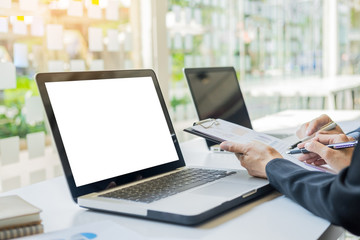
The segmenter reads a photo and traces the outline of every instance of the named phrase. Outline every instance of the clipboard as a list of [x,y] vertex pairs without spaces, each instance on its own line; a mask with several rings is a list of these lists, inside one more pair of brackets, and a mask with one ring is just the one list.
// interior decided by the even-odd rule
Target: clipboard
[[194,123],[192,127],[184,129],[184,131],[204,138],[208,140],[213,141],[218,144],[225,141],[230,141],[240,143],[246,143],[252,141],[258,141],[271,146],[274,148],[288,160],[308,170],[314,171],[333,172],[333,170],[326,167],[320,166],[316,166],[302,162],[298,160],[294,156],[286,154],[289,144],[282,140],[264,133],[258,132],[253,130],[231,122],[225,120],[209,118],[209,119],[202,120]]
[[[203,138],[207,140],[211,141],[217,144],[219,144],[224,141],[225,141],[225,139],[218,137],[217,137],[213,135],[207,134],[203,132],[198,131],[192,127],[187,127],[189,128],[184,129],[184,131],[192,134]],[[205,126],[204,128],[206,129],[211,127],[214,125],[216,125],[217,120],[212,118],[210,118],[196,122],[193,123],[193,126],[198,126],[196,125],[202,126],[200,125]],[[204,124],[209,124],[207,125],[202,125]]]

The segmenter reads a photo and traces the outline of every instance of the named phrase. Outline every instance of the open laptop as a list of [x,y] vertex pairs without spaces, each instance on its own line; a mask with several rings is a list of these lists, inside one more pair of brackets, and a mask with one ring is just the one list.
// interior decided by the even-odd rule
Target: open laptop
[[[266,180],[250,177],[246,171],[236,171],[224,169],[187,168],[156,77],[152,70],[121,70],[117,71],[70,72],[56,73],[40,73],[35,76],[70,191],[74,200],[82,207],[186,225],[197,224],[231,208],[273,190]],[[179,181],[178,185],[174,185],[172,181]]]
[[[208,67],[206,68],[185,68],[184,72],[195,106],[199,119],[201,120],[209,118],[219,118],[252,129],[251,121],[245,103],[234,68],[232,67]],[[207,141],[208,146],[214,145],[214,142]]]

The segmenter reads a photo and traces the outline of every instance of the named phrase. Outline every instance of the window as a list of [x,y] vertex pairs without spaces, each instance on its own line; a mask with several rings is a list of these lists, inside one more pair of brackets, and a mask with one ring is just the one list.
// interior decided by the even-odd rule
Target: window
[[[277,92],[268,92],[266,96],[255,96],[252,90],[256,88],[262,88],[264,83],[271,83],[276,84],[284,80],[293,81],[312,76],[321,77],[322,70],[322,0],[290,1],[268,0],[264,1],[208,0],[186,1],[168,0],[168,11],[166,20],[168,32],[169,59],[171,84],[170,91],[171,105],[174,111],[174,119],[181,122],[187,119],[195,119],[195,113],[182,71],[182,67],[197,67],[234,66],[237,70],[239,81],[246,98],[251,119],[255,119],[282,110],[278,100]],[[287,100],[288,107],[297,108],[301,107],[298,98],[290,96]]]

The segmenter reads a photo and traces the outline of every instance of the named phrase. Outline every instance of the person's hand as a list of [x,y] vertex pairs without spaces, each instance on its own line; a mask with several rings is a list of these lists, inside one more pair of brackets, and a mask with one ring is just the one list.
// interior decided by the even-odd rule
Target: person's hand
[[[305,137],[310,136],[317,132],[321,127],[332,121],[332,120],[328,115],[322,114],[322,115],[312,120],[301,125],[299,129],[296,132],[296,136],[300,139],[304,138]],[[327,133],[336,134],[336,133],[341,134],[343,133],[342,129],[338,126],[336,126],[333,130],[327,131],[326,130]]]
[[353,152],[355,148],[350,148],[334,150],[324,145],[342,142],[352,141],[353,139],[349,137],[344,134],[317,134],[311,141],[304,143],[299,144],[297,147],[302,148],[304,147],[312,153],[298,155],[298,159],[301,161],[319,166],[319,165],[328,164],[337,172],[350,165]]
[[276,158],[282,158],[282,155],[273,148],[269,146],[259,142],[253,142],[245,144],[242,144],[226,141],[220,144],[220,148],[226,151],[235,153],[240,162],[243,167],[247,169],[248,173],[253,176],[267,178],[265,169],[268,162]]

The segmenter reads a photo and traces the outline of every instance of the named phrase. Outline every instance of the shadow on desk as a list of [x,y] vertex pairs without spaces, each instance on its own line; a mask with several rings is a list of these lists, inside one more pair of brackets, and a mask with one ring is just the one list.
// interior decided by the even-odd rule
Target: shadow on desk
[[270,193],[268,195],[259,197],[256,199],[247,203],[243,204],[228,211],[202,224],[198,225],[199,228],[204,229],[209,229],[214,228],[226,222],[236,218],[244,214],[245,214],[254,208],[264,203],[272,200],[282,195],[282,194],[274,190]]

